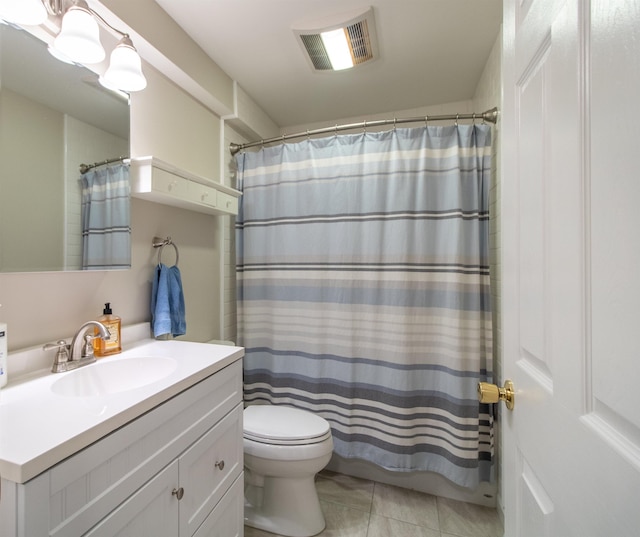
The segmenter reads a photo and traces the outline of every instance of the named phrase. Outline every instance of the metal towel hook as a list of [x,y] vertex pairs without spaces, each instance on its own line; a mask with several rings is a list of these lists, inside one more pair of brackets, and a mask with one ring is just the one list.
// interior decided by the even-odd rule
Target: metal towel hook
[[171,237],[168,237],[165,239],[158,237],[154,237],[152,244],[154,248],[159,248],[158,253],[158,264],[161,264],[162,262],[161,258],[164,247],[171,244],[174,248],[176,257],[174,265],[178,267],[179,259],[179,253],[177,245],[172,241]]

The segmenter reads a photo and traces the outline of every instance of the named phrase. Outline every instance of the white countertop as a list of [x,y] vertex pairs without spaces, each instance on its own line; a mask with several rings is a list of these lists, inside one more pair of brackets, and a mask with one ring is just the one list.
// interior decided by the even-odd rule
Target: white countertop
[[[18,483],[24,483],[66,458],[184,390],[244,356],[244,348],[174,340],[164,341],[145,339],[125,346],[122,353],[98,359],[98,363],[85,366],[73,371],[54,374],[47,370],[42,370],[11,382],[0,391],[0,477]],[[54,393],[51,388],[54,382],[63,377],[108,361],[123,360],[137,357],[168,357],[176,360],[177,368],[166,377],[146,385],[117,393],[91,396],[65,396]]]

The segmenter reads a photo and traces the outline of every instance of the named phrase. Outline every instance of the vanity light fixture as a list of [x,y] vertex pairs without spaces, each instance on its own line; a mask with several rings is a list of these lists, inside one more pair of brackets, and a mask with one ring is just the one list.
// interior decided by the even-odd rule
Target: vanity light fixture
[[99,80],[105,87],[118,89],[127,88],[127,91],[140,91],[146,87],[146,79],[142,73],[141,60],[128,35],[125,35],[111,53],[109,68]]
[[86,1],[82,0],[72,5],[63,13],[60,32],[56,37],[53,43],[53,48],[59,53],[77,63],[88,64],[100,63],[105,57],[105,51],[100,41],[100,29],[97,21],[89,9]]
[[[0,0],[0,18],[12,23],[28,25],[38,25],[44,23],[49,15],[62,17],[60,31],[49,48],[52,55],[62,61],[84,64],[94,64],[102,62],[107,55],[100,41],[100,31],[99,22],[121,36],[120,40],[110,55],[110,62],[108,68],[100,78],[100,82],[110,89],[116,88],[126,92],[140,91],[146,87],[147,83],[142,70],[141,60],[129,35],[115,28],[96,12],[88,6],[86,0]],[[39,13],[39,17],[23,15],[27,7],[31,8],[30,13]],[[46,15],[42,19],[42,9]]]
[[313,70],[319,72],[327,72],[348,69],[377,58],[377,50],[375,24],[373,13],[373,8],[369,8],[319,20],[303,23],[299,23],[293,31],[302,47]]

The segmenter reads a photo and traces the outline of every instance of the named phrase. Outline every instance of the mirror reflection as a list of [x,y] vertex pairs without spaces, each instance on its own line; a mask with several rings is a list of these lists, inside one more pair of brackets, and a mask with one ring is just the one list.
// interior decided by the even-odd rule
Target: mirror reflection
[[0,23],[0,272],[16,272],[78,270],[82,268],[82,241],[80,165],[100,162],[129,154],[129,108],[127,95],[111,92],[100,85],[96,74],[86,68],[61,62],[48,53],[46,45],[28,32]]

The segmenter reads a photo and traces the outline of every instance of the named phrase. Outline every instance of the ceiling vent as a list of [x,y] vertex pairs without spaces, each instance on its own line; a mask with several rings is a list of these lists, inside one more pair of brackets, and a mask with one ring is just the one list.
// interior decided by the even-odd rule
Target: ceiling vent
[[305,53],[306,57],[314,71],[325,72],[346,69],[361,65],[377,57],[377,48],[375,30],[375,25],[372,7],[363,11],[353,12],[329,19],[298,25],[294,32]]

